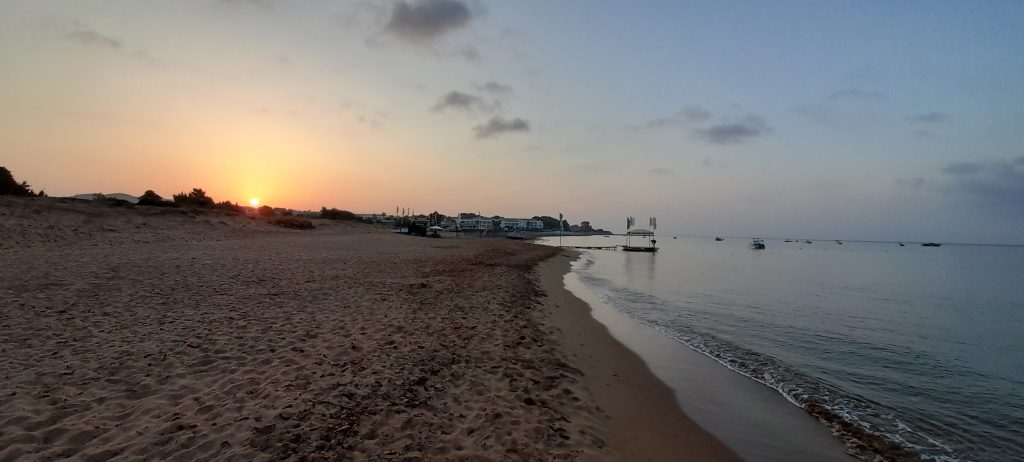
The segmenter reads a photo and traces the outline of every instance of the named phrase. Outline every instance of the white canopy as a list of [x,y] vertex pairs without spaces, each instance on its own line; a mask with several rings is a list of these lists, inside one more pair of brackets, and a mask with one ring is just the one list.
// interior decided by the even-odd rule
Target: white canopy
[[427,229],[429,230],[442,230],[445,229],[439,226],[432,226]]

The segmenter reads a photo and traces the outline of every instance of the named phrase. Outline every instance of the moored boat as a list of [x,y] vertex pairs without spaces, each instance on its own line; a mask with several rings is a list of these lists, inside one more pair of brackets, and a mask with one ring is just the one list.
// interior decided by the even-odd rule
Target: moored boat
[[753,238],[751,244],[750,242],[749,247],[752,249],[765,249],[766,247],[763,239],[761,238]]

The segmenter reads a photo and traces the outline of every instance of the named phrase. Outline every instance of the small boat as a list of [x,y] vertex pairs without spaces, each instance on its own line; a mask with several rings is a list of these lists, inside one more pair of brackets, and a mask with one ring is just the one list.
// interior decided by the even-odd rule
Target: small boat
[[789,239],[788,239],[784,241],[787,243],[791,243],[796,241]]
[[673,239],[677,239],[677,237],[675,236],[673,236]]
[[713,240],[718,241],[724,241],[724,238],[720,237],[717,237]]
[[523,240],[525,239],[525,235],[517,231],[516,231],[509,233],[506,237],[506,238],[516,240]]
[[930,242],[928,243],[922,243],[921,245],[925,247],[939,247],[943,244]]
[[898,245],[902,247],[905,246],[902,242],[899,242]]
[[[627,231],[626,235],[627,237],[627,244],[621,247],[623,251],[632,252],[656,252],[658,249],[656,245],[657,240],[653,239],[654,235],[654,232],[646,229],[632,229]],[[649,241],[649,246],[633,246],[631,243],[631,238],[638,237]]]
[[808,240],[806,240],[805,243],[808,244],[812,244],[812,241]]
[[765,249],[766,247],[763,239],[761,238],[753,238],[751,244],[750,242],[749,247],[752,249]]
[[844,243],[838,240],[835,241],[835,242],[840,245],[841,245],[843,244]]
[[621,246],[622,250],[628,252],[649,252],[651,253],[659,251],[657,247],[649,246]]

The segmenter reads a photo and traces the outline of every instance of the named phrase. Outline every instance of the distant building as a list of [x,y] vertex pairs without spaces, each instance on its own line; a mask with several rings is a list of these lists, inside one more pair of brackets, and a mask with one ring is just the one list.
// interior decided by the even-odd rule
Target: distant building
[[503,218],[500,222],[500,229],[504,231],[523,230],[534,230],[538,231],[544,229],[544,224],[542,220],[524,219]]
[[382,214],[356,214],[357,217],[365,221],[380,223],[390,222],[394,221],[395,217],[390,215]]
[[71,199],[84,200],[89,200],[89,201],[105,199],[119,200],[135,204],[139,202],[139,197],[121,193],[101,194],[103,193],[87,193],[85,194],[81,194],[70,196]]
[[491,218],[476,216],[469,218],[458,218],[456,221],[456,226],[463,231],[470,230],[491,230],[494,228],[493,224],[494,220]]

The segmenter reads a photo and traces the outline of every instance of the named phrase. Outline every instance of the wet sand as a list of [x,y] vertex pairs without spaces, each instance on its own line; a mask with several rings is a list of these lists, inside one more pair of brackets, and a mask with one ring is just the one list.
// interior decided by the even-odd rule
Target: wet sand
[[839,438],[831,434],[828,428],[801,408],[792,404],[775,390],[731,370],[721,364],[654,329],[629,318],[603,302],[589,291],[574,273],[565,277],[565,286],[589,305],[592,316],[608,329],[614,337],[640,356],[660,380],[670,386],[685,414],[726,444],[746,460],[777,462],[800,460],[851,462],[857,459],[847,453],[847,449]]
[[549,311],[571,305],[550,285],[558,271],[538,277],[533,266],[558,252],[553,248],[496,239],[435,240],[400,236],[370,226],[318,221],[316,231],[285,230],[245,218],[146,208],[115,208],[50,200],[0,199],[0,354],[0,460],[656,460],[726,460],[735,456],[667,403],[671,393],[627,350],[599,329],[577,345],[571,326],[593,320],[585,310]]

